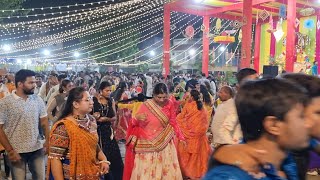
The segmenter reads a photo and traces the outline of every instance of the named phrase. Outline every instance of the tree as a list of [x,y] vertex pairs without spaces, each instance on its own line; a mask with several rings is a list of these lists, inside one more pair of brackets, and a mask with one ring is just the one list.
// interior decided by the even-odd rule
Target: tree
[[[22,5],[25,0],[0,0],[0,5],[1,9],[5,10],[9,10],[20,9],[22,8]],[[3,17],[15,14],[19,14],[21,12],[4,11],[6,12],[0,12]],[[2,21],[1,19],[0,21]]]
[[[127,23],[116,27],[113,27],[104,31],[80,38],[80,42],[82,42],[102,36],[106,35],[105,39],[114,39],[112,40],[94,47],[90,50],[96,50],[90,53],[90,57],[98,62],[109,62],[121,59],[123,60],[119,62],[124,62],[128,61],[133,62],[132,60],[135,59],[135,54],[139,51],[138,46],[139,36],[139,32],[131,27],[131,24]],[[120,38],[116,38],[117,35],[123,34],[124,33],[129,34]],[[93,42],[84,43],[84,47],[92,43]]]

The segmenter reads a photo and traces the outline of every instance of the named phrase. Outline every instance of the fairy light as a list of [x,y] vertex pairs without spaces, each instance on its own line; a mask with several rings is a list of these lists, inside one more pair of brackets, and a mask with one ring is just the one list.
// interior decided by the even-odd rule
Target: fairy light
[[[162,40],[158,41],[143,49],[139,52],[135,53],[132,55],[130,56],[134,56],[140,54],[141,51],[143,51],[151,47],[152,47],[157,44],[163,42],[161,41]],[[106,64],[117,62],[119,62],[125,60],[125,58],[121,58],[123,59],[119,59],[114,61],[106,62]],[[105,57],[110,55],[112,54],[105,54],[107,55],[100,56],[96,55],[99,57],[94,57],[91,59],[95,60],[96,59]],[[141,57],[147,54],[148,53],[144,53],[136,57],[137,58]],[[177,29],[170,34],[172,34],[178,31],[179,29],[180,31],[182,27],[178,29]],[[126,62],[126,63],[136,60],[134,59],[132,60],[130,60]],[[169,39],[171,40],[178,36],[179,36],[179,34],[177,35],[173,38]],[[188,21],[185,25],[189,24],[189,23]],[[198,21],[196,23],[200,20],[199,18]],[[154,47],[157,48],[159,47]]]
[[[51,40],[52,39],[57,39],[65,37],[67,38],[64,39],[61,41],[64,42],[68,40],[73,40],[73,39],[82,37],[84,36],[82,35],[86,33],[81,33],[82,32],[94,29],[94,26],[86,26],[85,28],[81,29],[78,28],[74,30],[72,30],[66,31],[69,33],[60,33],[48,36],[47,39]],[[46,42],[45,38],[40,38],[36,40],[30,40],[17,43],[16,43],[12,46],[16,46],[14,47],[19,48],[19,44],[21,46],[22,42],[23,44],[24,42],[25,46],[29,46],[27,49],[32,49],[34,48],[30,48],[30,45],[34,44],[34,42],[40,39],[40,42],[38,43],[44,43]],[[85,34],[87,35],[91,34],[100,30],[100,31],[104,30],[108,28],[107,26],[103,26],[103,27],[98,28],[91,32]],[[105,25],[109,23],[109,21],[105,22],[101,23],[103,24],[99,24],[99,26]],[[110,21],[114,23],[112,24],[121,23],[119,22],[115,22],[116,20],[114,19]],[[139,15],[135,17],[132,17],[136,19],[139,17],[143,15]],[[71,36],[72,34],[76,34],[76,36]],[[70,36],[68,37],[65,36]],[[30,42],[29,44],[27,43]]]
[[[104,63],[102,64],[106,64],[110,65],[110,63],[122,61],[124,59],[120,59],[113,61]],[[156,44],[162,41],[158,41],[156,42],[148,47],[147,47],[144,49],[143,50],[147,49]],[[89,59],[93,60],[101,58],[101,57],[92,58],[92,57]],[[177,29],[170,34],[172,34],[178,31],[179,30],[181,30],[181,28],[179,29]],[[138,52],[132,55],[131,56],[138,54],[140,52]],[[178,34],[174,37],[172,38],[174,38],[180,35]],[[190,21],[186,24],[185,25],[189,24],[189,22],[193,21],[191,20],[192,21],[188,20]],[[108,55],[104,55],[103,57],[107,56]],[[141,56],[137,56],[140,57],[144,55],[139,55]],[[200,19],[196,22],[194,23],[197,23]],[[190,16],[189,14],[188,16]],[[70,62],[69,60],[68,62]],[[129,62],[128,60],[127,62]]]
[[[56,12],[46,13],[33,14],[21,15],[5,16],[0,16],[0,19],[9,18],[7,19],[16,18],[20,18],[25,17],[27,18],[32,17],[43,16],[50,15],[54,15],[66,13],[81,11],[83,9],[77,9],[75,10],[70,11],[70,10]],[[134,0],[127,2],[122,2],[125,4],[130,4],[140,2],[143,0]],[[93,9],[100,8],[98,7],[93,7],[89,8],[86,8],[90,10]],[[31,12],[34,12],[35,8],[33,8],[32,7]],[[115,6],[118,7],[120,6],[116,4]],[[107,5],[104,5],[104,7],[107,7]],[[112,7],[112,5],[109,5],[109,7]],[[3,11],[0,10],[2,13]],[[101,4],[100,2],[99,6]],[[150,2],[152,2],[151,0]],[[120,2],[119,4],[121,4]],[[59,9],[61,9],[60,7]]]
[[[149,63],[157,59],[153,59],[139,63],[135,64],[129,64],[133,66],[144,64]],[[178,56],[185,53],[189,50],[189,48],[187,49],[179,54],[180,55],[176,55]],[[179,45],[178,45],[175,47],[170,49],[170,51],[171,51],[177,48]],[[230,26],[231,22],[228,24],[229,25],[225,27],[223,31],[228,27]],[[182,62],[185,63],[191,60],[190,58],[189,60]],[[197,55],[202,52],[203,51],[199,51],[197,54]],[[161,62],[157,64],[153,64],[153,65],[157,65],[161,64]],[[222,25],[222,27],[228,22],[228,20],[226,23]],[[156,58],[159,58],[163,55],[161,55]],[[200,47],[196,50],[198,50],[202,47]],[[177,62],[176,60],[175,63]],[[198,27],[197,29],[199,29]],[[182,60],[184,60],[183,58]]]
[[[124,29],[120,29],[120,30],[115,31],[92,39],[86,40],[86,41],[71,45],[60,48],[53,49],[53,51],[64,50],[62,49],[67,49],[71,48],[75,46],[79,46],[86,43],[98,40],[104,38],[113,34],[118,34],[118,32],[120,32]],[[121,39],[121,40],[125,40],[132,37],[134,35],[127,32],[123,32],[121,36],[113,36],[119,39],[125,36],[125,39]],[[36,53],[34,54],[28,54],[20,55],[19,57],[27,56],[31,56],[36,55]],[[110,38],[109,39],[102,41],[97,42],[99,43],[104,43],[114,39],[110,39]],[[140,25],[141,21],[136,24],[133,25]],[[150,21],[148,19],[141,22]],[[129,27],[125,27],[124,30],[129,28]],[[129,34],[130,34],[130,36],[126,36]],[[93,44],[88,45],[90,46]],[[152,28],[151,26],[150,29]],[[133,26],[129,26],[131,27]],[[88,46],[87,44],[86,46]],[[14,57],[16,57],[15,55]]]
[[[14,27],[12,28],[18,27],[16,28],[24,30],[26,29],[30,29],[32,30],[36,28],[36,29],[42,27],[46,27],[46,25],[51,25],[51,23],[54,27],[56,23],[57,24],[71,23],[78,20],[82,20],[84,19],[82,16],[83,16],[87,17],[85,19],[90,19],[105,16],[110,17],[108,13],[107,14],[108,10],[113,10],[113,7],[109,8],[111,7],[105,8],[105,5],[104,7],[100,9],[96,9],[88,12],[83,12],[78,14],[74,14],[61,17],[57,17],[53,18],[54,22],[49,23],[49,24],[44,21],[48,19],[41,20],[37,19],[39,20],[34,21],[34,23],[38,23],[35,25],[30,25],[30,27],[23,27],[27,24],[28,24],[32,23],[33,21],[30,22],[23,22],[22,27],[19,27],[19,24],[17,23],[2,25],[0,25],[0,27],[4,28],[8,30],[7,26]],[[120,12],[126,12],[127,10],[126,6],[129,6],[128,10],[130,10],[137,7],[132,5],[134,5],[143,6],[149,3],[144,1],[146,0],[140,0],[139,3],[133,4],[124,3],[121,5],[120,3],[120,9],[116,11],[117,13],[116,15],[115,12],[109,13],[116,17]],[[62,21],[56,21],[60,18],[65,18],[63,17],[69,18],[70,16],[72,17],[71,18]],[[82,17],[79,18],[75,15],[79,15]],[[74,10],[77,11],[81,11],[79,10]],[[143,2],[145,3],[140,3]],[[81,14],[84,13],[83,15]]]
[[[221,26],[224,27],[222,31],[223,31],[230,26],[231,22],[232,21],[228,22],[230,21],[227,21]],[[196,44],[202,40],[203,39],[199,39],[198,41],[194,43],[191,47],[187,48],[186,51],[182,52],[175,56],[181,56],[179,55],[183,54],[191,48]],[[185,60],[184,57],[183,59],[175,61],[175,63],[180,63],[180,62]],[[226,24],[229,22],[229,23],[227,26]],[[210,45],[212,43],[211,41]]]
[[229,63],[234,57],[238,49],[241,42],[242,41],[238,41],[238,43],[233,54],[232,55],[229,59],[229,60],[226,61],[226,65],[229,64]]
[[[106,42],[113,41],[115,42],[109,44],[105,46],[103,46],[87,52],[85,53],[89,53],[112,46],[110,47],[114,46],[113,45],[128,39],[138,34],[133,34],[130,32],[125,32],[125,34],[131,34],[131,36],[129,36],[126,38],[120,39],[119,41],[115,41],[120,38],[113,38],[115,37],[110,38],[105,41],[99,42],[100,43],[95,43],[95,45],[87,45],[84,47],[77,49],[78,50],[83,50],[92,48],[101,44],[105,44]],[[142,34],[146,31],[153,29],[158,26],[162,24],[162,22],[157,24],[157,25],[150,26],[150,20],[148,19],[149,23],[147,23],[142,26],[141,26],[136,30],[131,30],[136,32],[138,31]],[[108,50],[109,51],[103,52],[105,53],[110,53],[108,52],[116,53],[125,50],[129,48],[134,45],[128,45],[131,43],[126,43],[128,44],[124,44],[116,48]],[[146,37],[148,36],[155,33],[155,35],[159,34],[160,33],[162,28],[161,27],[139,38],[143,40],[139,40],[141,41],[137,42],[138,44],[141,43],[154,36]],[[64,52],[66,53],[59,54],[55,57],[68,54],[70,52]],[[139,29],[143,29],[145,27],[149,27],[149,28],[139,31]],[[57,58],[60,59],[68,58],[71,56],[67,56],[69,57]],[[114,51],[118,49],[122,49],[119,51]],[[179,21],[186,19],[186,18],[182,19]]]
[[[95,56],[91,56],[90,59],[94,60],[105,57],[118,52],[122,51],[123,49],[115,52],[114,50],[112,53],[104,54],[106,53],[103,53],[99,54]],[[160,43],[163,41],[159,40],[161,41],[158,41],[152,44],[148,47],[147,47],[144,49],[143,50],[147,49],[152,46],[160,42]],[[118,62],[123,60],[124,59],[119,59],[114,61],[108,62],[106,63],[109,63]],[[176,32],[181,29],[177,29],[170,34],[172,34],[176,33]],[[194,18],[193,19],[188,21],[187,24],[184,25],[186,25],[195,19],[196,17]],[[132,55],[131,56],[139,54],[139,52],[136,53]],[[175,23],[178,23],[184,19],[180,20],[177,22]],[[175,36],[176,38],[179,34]],[[141,55],[139,56],[137,57],[139,57],[143,56]],[[161,30],[164,28],[160,28]],[[197,23],[199,20],[196,22]],[[188,16],[190,16],[189,14]]]
[[[125,60],[123,57],[122,59],[114,60],[116,61],[111,61],[103,63],[99,63],[101,66],[101,64],[108,65],[119,65],[124,63],[112,64],[111,63],[119,62]],[[162,40],[158,41],[147,47],[143,49],[139,52],[135,53],[132,55],[130,56],[136,56],[134,55],[140,54],[140,52],[145,50],[149,48],[154,46],[156,44],[163,41],[160,41]],[[179,36],[181,34],[177,34],[177,35],[169,39],[171,40]],[[143,53],[145,54],[142,54],[135,58],[143,57],[141,56],[143,56],[147,54],[148,53]],[[176,31],[181,30],[182,27],[178,29],[172,33],[171,34],[175,33]],[[128,63],[135,60],[135,59],[131,60],[130,60],[125,63]],[[200,21],[200,18],[194,23],[195,24]],[[152,59],[156,59],[160,56],[163,56],[161,55],[158,56]],[[190,23],[188,22],[184,25],[188,25]],[[96,58],[92,58],[92,60],[98,59]],[[98,57],[98,58],[102,58],[103,57]],[[178,46],[179,45],[175,46],[178,47]],[[159,47],[154,47],[157,48]],[[104,57],[106,56],[102,56]]]
[[[131,12],[127,14],[122,15],[108,21],[104,21],[100,20],[102,22],[100,23],[93,23],[86,25],[83,31],[90,29],[93,29],[98,26],[104,26],[110,23],[117,23],[114,21],[118,20],[125,19],[123,18],[130,17],[132,15],[136,15],[136,13],[138,13],[144,10],[152,9],[154,7],[150,6],[144,6],[144,7],[137,10]],[[81,28],[76,28],[76,30],[74,29],[66,31],[69,33],[79,30]],[[2,41],[7,40],[15,39],[18,37],[16,37],[12,38],[2,39]],[[70,37],[70,34],[67,34],[65,31],[63,37],[67,36]],[[138,16],[132,18],[140,17],[142,15],[138,15]],[[64,33],[59,33],[55,35],[59,35]],[[51,35],[47,37],[49,38],[53,36]],[[104,27],[105,30],[108,27]],[[27,45],[30,46],[30,44]],[[150,11],[145,11],[148,12]],[[74,32],[73,34],[75,34]],[[56,36],[55,38],[57,38]],[[42,41],[41,43],[43,43]],[[101,28],[100,29],[101,31]]]

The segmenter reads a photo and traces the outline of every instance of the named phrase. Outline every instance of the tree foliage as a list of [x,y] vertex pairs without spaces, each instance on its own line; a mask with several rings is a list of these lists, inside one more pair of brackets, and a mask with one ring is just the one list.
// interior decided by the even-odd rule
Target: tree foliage
[[[0,0],[0,5],[1,9],[5,10],[9,10],[20,9],[22,8],[22,3],[23,5],[24,0]],[[2,17],[11,15],[13,14],[17,14],[17,12],[7,11],[3,12],[0,12]]]

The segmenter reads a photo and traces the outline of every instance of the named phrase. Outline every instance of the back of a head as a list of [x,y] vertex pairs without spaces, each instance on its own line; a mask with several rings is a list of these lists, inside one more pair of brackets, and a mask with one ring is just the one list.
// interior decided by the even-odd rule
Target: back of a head
[[195,90],[191,90],[190,94],[191,96],[197,104],[197,109],[200,110],[202,109],[203,105],[200,99],[200,95],[199,91]]
[[240,88],[235,99],[238,116],[245,141],[250,141],[259,139],[265,131],[264,129],[263,122],[267,116],[274,116],[280,120],[284,120],[285,115],[294,107],[299,103],[303,104],[307,102],[307,97],[305,94],[305,89],[290,82],[286,80],[280,79],[268,79],[264,80],[249,81],[244,83]]
[[235,93],[234,92],[233,88],[230,86],[224,85],[226,86],[222,86],[221,89],[222,90],[226,92],[230,95],[231,98],[233,98]]
[[318,77],[305,74],[301,73],[287,73],[281,75],[281,78],[283,78],[298,84],[303,87],[308,91],[308,96],[311,98],[320,97],[320,78]]
[[247,79],[245,78],[251,75],[257,74],[257,71],[251,68],[245,68],[240,70],[239,70],[237,74],[236,73],[236,77],[239,85],[240,84],[241,84],[244,79]]
[[166,94],[168,94],[168,89],[166,85],[167,84],[161,83],[159,83],[155,85],[153,91],[153,95]]

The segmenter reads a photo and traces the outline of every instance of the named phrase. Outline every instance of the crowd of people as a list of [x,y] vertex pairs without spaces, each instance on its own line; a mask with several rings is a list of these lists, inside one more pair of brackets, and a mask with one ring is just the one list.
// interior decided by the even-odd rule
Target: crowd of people
[[[23,69],[14,74],[6,73],[0,74],[0,150],[5,151],[4,158],[7,167],[6,176],[16,180],[24,180],[29,169],[34,180],[53,179],[57,180],[72,179],[143,180],[163,179],[168,180],[197,179],[224,179],[245,180],[249,179],[278,180],[282,179],[297,180],[305,180],[307,172],[317,175],[320,164],[320,143],[320,78],[304,74],[284,73],[275,78],[259,76],[255,70],[248,68],[239,70],[236,76],[238,85],[231,85],[217,81],[215,75],[176,74],[166,77],[150,73],[142,74],[83,72],[48,72],[38,73]],[[119,147],[120,143],[125,144],[125,155],[123,160]]]

